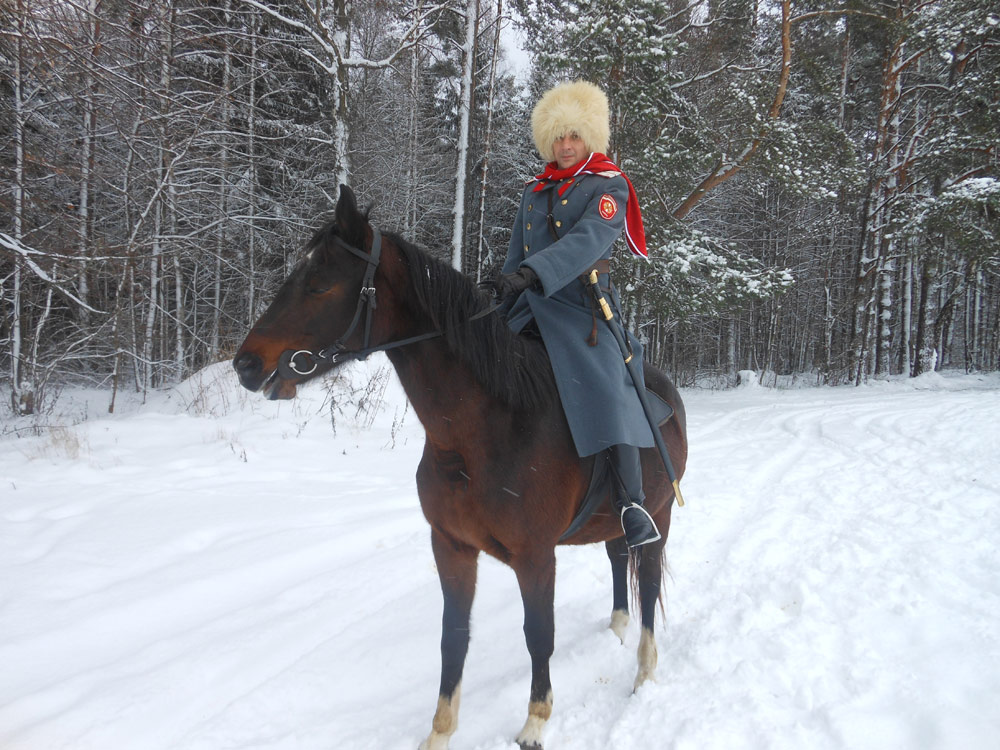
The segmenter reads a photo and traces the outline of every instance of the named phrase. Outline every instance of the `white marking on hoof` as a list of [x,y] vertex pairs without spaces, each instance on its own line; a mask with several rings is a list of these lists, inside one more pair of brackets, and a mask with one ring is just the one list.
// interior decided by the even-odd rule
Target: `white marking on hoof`
[[458,728],[458,714],[460,699],[461,687],[459,683],[450,699],[440,696],[432,725],[432,733],[419,745],[419,750],[447,750],[451,736]]
[[522,750],[542,750],[542,736],[547,722],[551,715],[553,698],[550,690],[545,701],[529,702],[529,714],[525,724],[515,740]]
[[633,691],[636,691],[643,684],[647,681],[653,678],[658,658],[657,650],[655,640],[652,631],[644,627],[642,631],[637,655],[638,659],[638,670]]
[[630,620],[629,614],[623,610],[613,610],[609,627],[620,640],[624,646],[626,630]]

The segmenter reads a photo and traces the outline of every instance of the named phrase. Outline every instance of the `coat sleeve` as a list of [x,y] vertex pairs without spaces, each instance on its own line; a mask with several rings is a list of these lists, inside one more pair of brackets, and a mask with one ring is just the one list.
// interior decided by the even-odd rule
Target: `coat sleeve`
[[[539,252],[531,254],[522,264],[529,267],[538,274],[546,297],[557,292],[593,266],[594,262],[603,257],[610,257],[610,248],[624,230],[628,190],[626,181],[618,176],[611,178],[598,177],[602,182],[593,193],[580,218],[565,235]],[[619,209],[609,220],[600,214],[600,203],[605,194],[612,195]]]

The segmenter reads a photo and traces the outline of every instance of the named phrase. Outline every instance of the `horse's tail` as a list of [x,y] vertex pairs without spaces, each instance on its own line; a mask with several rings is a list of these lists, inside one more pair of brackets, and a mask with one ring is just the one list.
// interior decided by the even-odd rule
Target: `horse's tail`
[[[646,387],[651,390],[672,408],[673,414],[660,428],[678,479],[683,476],[687,457],[686,413],[681,395],[673,383],[662,371],[648,363],[644,363],[644,376]],[[664,615],[664,602],[662,580],[669,571],[665,551],[665,542],[642,545],[629,551],[630,590],[633,607],[639,608],[644,594],[655,594],[660,610]],[[668,534],[671,506],[674,501],[672,497],[667,500],[666,511],[650,508],[664,538]],[[655,491],[647,491],[647,502],[658,502],[661,491],[672,495],[672,489],[664,471],[662,475],[664,483],[654,482]]]
[[[663,576],[670,574],[666,556],[666,545],[651,545],[647,544],[629,550],[629,574],[631,607],[633,612],[641,612],[641,604],[642,588],[644,580],[642,574],[646,565],[658,567],[658,573],[652,576],[657,582],[656,590],[657,600],[661,615],[665,618],[664,590],[662,583]],[[653,548],[659,546],[658,555]]]

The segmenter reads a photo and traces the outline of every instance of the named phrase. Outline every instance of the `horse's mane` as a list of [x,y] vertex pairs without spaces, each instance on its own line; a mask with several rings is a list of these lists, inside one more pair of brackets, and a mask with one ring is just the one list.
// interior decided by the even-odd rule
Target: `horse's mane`
[[384,233],[400,251],[408,266],[417,304],[436,328],[442,332],[449,347],[470,369],[480,384],[496,399],[516,410],[531,411],[546,407],[558,396],[547,352],[540,341],[512,333],[500,315],[492,313],[470,322],[471,317],[488,308],[489,301],[469,278],[394,233]]

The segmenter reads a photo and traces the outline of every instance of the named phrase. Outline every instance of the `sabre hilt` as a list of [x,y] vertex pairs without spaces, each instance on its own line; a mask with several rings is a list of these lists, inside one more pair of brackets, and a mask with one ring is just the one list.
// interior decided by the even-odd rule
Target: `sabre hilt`
[[589,277],[589,281],[596,300],[602,311],[602,313],[607,321],[613,320],[613,313],[608,302],[600,288],[598,281],[598,272],[596,268],[591,270]]

